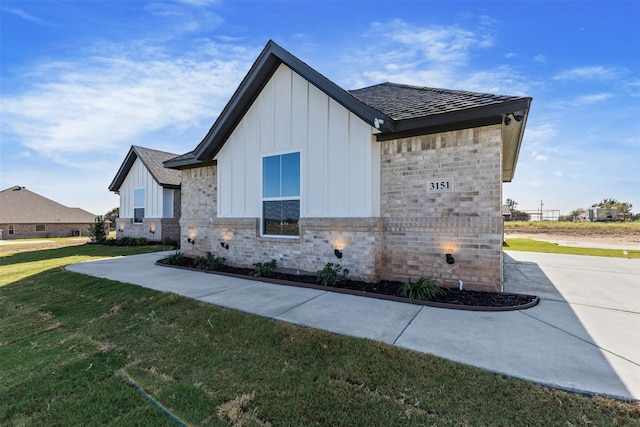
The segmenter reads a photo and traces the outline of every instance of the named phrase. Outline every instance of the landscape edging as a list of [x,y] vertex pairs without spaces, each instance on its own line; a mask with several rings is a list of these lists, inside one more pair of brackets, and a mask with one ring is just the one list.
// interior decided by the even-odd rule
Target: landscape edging
[[[536,306],[539,302],[539,297],[531,295],[534,299],[529,303],[516,306],[496,307],[476,306],[457,304],[420,300],[412,300],[408,298],[349,289],[291,281],[265,277],[248,277],[247,275],[217,271],[205,270],[189,267],[166,264],[156,260],[156,265],[160,266],[225,276],[268,283],[305,288],[352,295],[391,301],[427,306],[437,308],[471,311],[496,312],[524,310]],[[506,295],[523,295],[521,294],[503,293]]]

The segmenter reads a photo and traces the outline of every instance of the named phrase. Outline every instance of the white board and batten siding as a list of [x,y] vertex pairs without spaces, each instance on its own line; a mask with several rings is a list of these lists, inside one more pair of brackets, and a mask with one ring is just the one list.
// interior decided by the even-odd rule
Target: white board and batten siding
[[150,218],[168,218],[173,217],[173,192],[176,190],[165,189],[157,183],[149,171],[139,159],[136,159],[119,190],[120,198],[120,216],[123,218],[134,218],[134,189],[145,188],[145,217]]
[[301,161],[301,195],[300,216],[310,218],[333,217],[366,217],[379,216],[379,148],[373,136],[374,129],[285,65],[281,65],[256,99],[217,156],[218,172],[218,215],[222,217],[261,217],[262,169],[262,157],[300,151]]

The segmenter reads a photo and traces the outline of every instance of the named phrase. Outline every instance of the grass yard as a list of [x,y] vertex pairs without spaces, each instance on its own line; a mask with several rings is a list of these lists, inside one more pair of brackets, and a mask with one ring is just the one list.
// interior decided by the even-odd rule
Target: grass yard
[[609,257],[629,258],[640,259],[640,250],[603,249],[599,248],[587,248],[567,246],[561,246],[553,243],[524,238],[511,238],[506,240],[506,244],[503,249],[508,250],[564,254],[581,255]]
[[154,399],[190,426],[295,426],[315,424],[325,426],[459,426],[640,425],[640,404],[626,404],[602,398],[569,394],[380,343],[327,333],[201,303],[175,295],[65,271],[59,267],[78,260],[129,253],[145,248],[77,247],[0,256],[0,425],[16,426],[123,425],[178,425],[134,389],[118,373],[122,369]]
[[640,221],[610,222],[576,222],[542,221],[505,221],[505,230],[514,229],[519,229],[558,230],[580,230],[596,232],[617,233],[640,233]]

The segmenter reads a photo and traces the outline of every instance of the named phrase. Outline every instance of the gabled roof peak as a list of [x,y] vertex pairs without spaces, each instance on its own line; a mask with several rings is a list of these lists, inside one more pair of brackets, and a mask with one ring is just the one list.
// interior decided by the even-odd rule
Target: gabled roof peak
[[132,145],[126,157],[109,187],[110,191],[118,192],[136,159],[139,159],[149,171],[156,182],[163,187],[178,189],[181,183],[181,172],[176,170],[166,169],[162,163],[177,156],[177,154],[139,146]]

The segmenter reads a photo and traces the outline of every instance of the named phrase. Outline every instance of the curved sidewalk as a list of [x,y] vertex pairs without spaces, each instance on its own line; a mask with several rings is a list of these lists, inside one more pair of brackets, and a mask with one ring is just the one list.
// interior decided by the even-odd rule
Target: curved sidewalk
[[536,294],[542,299],[539,305],[528,310],[505,312],[477,312],[442,309],[335,293],[327,291],[286,286],[178,269],[156,266],[155,261],[166,256],[167,252],[106,259],[69,265],[67,270],[178,294],[216,305],[336,333],[375,340],[412,350],[435,355],[490,371],[562,389],[640,401],[640,260],[518,252],[505,252],[505,291]]

